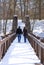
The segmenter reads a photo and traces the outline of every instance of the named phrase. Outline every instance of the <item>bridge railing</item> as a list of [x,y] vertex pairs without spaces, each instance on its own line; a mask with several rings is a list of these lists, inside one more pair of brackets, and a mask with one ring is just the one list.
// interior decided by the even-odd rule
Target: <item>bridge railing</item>
[[0,41],[0,62],[1,60],[7,51],[13,40],[15,39],[16,35],[14,32],[13,34],[9,35],[3,39],[1,40]]
[[43,43],[35,37],[33,35],[29,34],[28,35],[28,39],[30,43],[34,49],[36,53],[36,54],[39,58],[40,59],[42,64],[44,65],[44,43]]

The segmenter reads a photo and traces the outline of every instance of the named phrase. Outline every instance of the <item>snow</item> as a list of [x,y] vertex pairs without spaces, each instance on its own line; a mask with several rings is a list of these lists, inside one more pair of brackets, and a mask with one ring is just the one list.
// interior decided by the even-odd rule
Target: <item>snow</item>
[[22,20],[18,20],[18,28],[20,26],[23,32],[23,28],[25,27],[25,23],[23,22],[22,24]]
[[[36,19],[38,20],[35,20],[34,28],[33,32],[36,36],[43,37],[44,39],[44,34],[41,33],[44,33],[44,19],[40,20]],[[8,18],[7,28],[6,32],[7,30],[7,34],[11,31],[12,27],[12,21],[14,20],[9,20]],[[17,21],[19,22],[18,26],[21,26],[22,30],[23,30],[22,26],[25,27],[25,24],[20,22],[22,22],[21,18],[20,20]],[[30,19],[31,24],[31,28],[33,24],[33,20]],[[3,30],[0,35],[1,36],[5,35],[3,33]],[[3,20],[1,20],[2,22],[3,24]]]
[[0,37],[0,40],[2,40],[2,37]]
[[[12,18],[10,21],[8,18],[6,29],[6,34],[10,33],[12,28],[12,20],[13,22]],[[0,35],[0,37],[3,36],[4,36],[3,29],[3,21],[6,21],[2,19],[3,20],[0,20],[2,23],[2,29]],[[0,40],[1,40],[2,39],[0,39]]]
[[40,38],[44,38],[44,32],[42,32],[38,35]]
[[[35,20],[34,29],[33,30],[33,34],[36,34],[34,35],[41,37],[39,38],[43,37],[44,39],[44,19],[42,20]],[[30,20],[31,24],[32,27],[33,20]]]
[[[7,51],[7,52],[4,57],[0,62],[0,65],[35,65],[35,63],[40,63],[40,61],[36,55],[36,52],[35,54],[34,50],[28,40],[26,38],[26,43],[24,43],[24,38],[22,34],[21,36],[21,41],[22,42],[18,43],[18,37],[16,37],[16,38],[11,44],[11,45]],[[23,25],[22,28],[24,27]],[[22,22],[21,23],[22,25]]]
[[12,21],[14,20],[8,20],[6,29],[8,30],[6,30],[7,34],[10,32],[11,32],[12,26]]
[[34,63],[40,63],[40,61],[36,55],[37,54],[33,51],[35,50],[33,49],[28,41],[28,39],[26,43],[24,43],[24,39],[22,34],[21,42],[19,44],[18,41],[17,36],[16,38],[11,45],[8,50],[6,54],[2,60],[1,59],[0,65],[34,65]]

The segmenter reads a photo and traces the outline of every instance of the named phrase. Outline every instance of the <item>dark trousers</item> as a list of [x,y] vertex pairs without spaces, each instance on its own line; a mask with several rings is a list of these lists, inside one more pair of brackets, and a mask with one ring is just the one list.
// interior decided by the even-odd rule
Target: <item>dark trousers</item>
[[26,36],[24,36],[24,42],[26,42]]

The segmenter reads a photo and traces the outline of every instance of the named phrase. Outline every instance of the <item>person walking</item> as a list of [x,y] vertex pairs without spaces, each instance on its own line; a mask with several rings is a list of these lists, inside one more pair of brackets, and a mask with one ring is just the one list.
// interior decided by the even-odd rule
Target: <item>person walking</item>
[[24,26],[23,32],[24,38],[24,42],[26,42],[27,34],[27,30]]
[[16,33],[18,36],[18,42],[20,42],[21,38],[22,31],[20,27],[21,26],[19,26],[16,31]]

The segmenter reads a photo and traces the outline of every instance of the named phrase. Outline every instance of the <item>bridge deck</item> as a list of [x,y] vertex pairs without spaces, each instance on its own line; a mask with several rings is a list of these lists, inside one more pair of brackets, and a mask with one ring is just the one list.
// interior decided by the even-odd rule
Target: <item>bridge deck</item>
[[16,38],[11,45],[8,50],[3,59],[1,60],[0,65],[35,65],[35,63],[40,63],[40,61],[36,55],[37,54],[33,51],[35,50],[33,49],[28,41],[28,39],[26,43],[24,43],[23,35],[22,34],[21,42],[19,44],[18,41],[17,36]]

